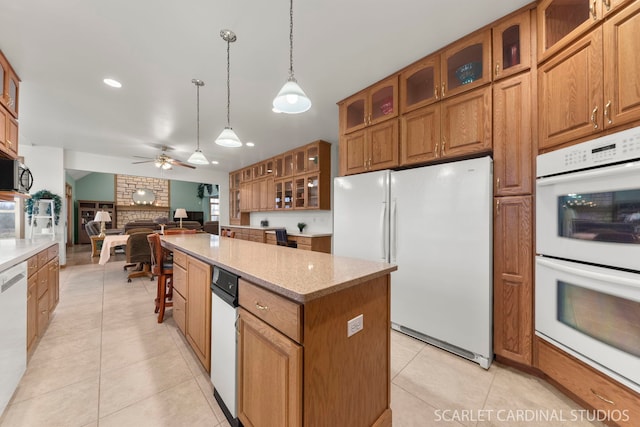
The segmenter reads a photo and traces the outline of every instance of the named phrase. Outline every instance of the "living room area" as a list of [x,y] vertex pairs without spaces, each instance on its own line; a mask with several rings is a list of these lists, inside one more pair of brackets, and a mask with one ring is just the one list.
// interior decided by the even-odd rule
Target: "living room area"
[[214,184],[190,182],[153,177],[68,170],[65,174],[66,185],[72,196],[72,209],[69,208],[67,246],[92,244],[92,236],[98,236],[103,228],[106,234],[115,234],[124,233],[134,228],[150,228],[154,230],[177,227],[205,231],[214,234],[218,234],[220,209],[219,186]]

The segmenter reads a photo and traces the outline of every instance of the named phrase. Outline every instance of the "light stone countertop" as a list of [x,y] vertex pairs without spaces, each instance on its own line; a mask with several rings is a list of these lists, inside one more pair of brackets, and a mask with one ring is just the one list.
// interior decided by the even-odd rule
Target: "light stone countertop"
[[[332,233],[309,233],[291,232],[287,230],[287,235],[291,236],[302,237],[323,237],[332,236]],[[273,231],[266,231],[267,234],[275,234],[275,230],[271,230]]]
[[161,236],[164,244],[171,249],[177,249],[213,265],[217,265],[251,282],[271,290],[280,295],[303,304],[317,298],[327,295],[390,273],[398,268],[395,265],[352,258],[334,256],[329,254],[222,237],[206,234]]
[[46,239],[42,238],[31,241],[30,239],[0,239],[0,271],[4,271],[8,268],[27,260],[27,259],[41,251],[57,243],[49,238]]

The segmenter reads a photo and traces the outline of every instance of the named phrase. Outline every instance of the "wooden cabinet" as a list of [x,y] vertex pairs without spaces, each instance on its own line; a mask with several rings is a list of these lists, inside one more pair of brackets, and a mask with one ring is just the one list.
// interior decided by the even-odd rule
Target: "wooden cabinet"
[[613,419],[607,420],[607,424],[628,427],[637,426],[637,421],[640,417],[640,395],[599,372],[570,355],[541,339],[536,336],[535,355],[535,366],[585,404],[598,411],[599,416],[605,415]]
[[493,326],[494,352],[497,356],[526,365],[532,365],[533,315],[533,298],[532,267],[533,260],[532,207],[532,196],[516,196],[512,197],[499,197],[494,200],[494,279]]
[[531,127],[532,117],[531,77],[529,73],[525,73],[496,82],[493,87],[493,126],[494,196],[524,195],[532,193],[533,179],[532,169],[533,161],[532,131]]
[[493,79],[495,80],[507,77],[530,68],[532,59],[531,46],[531,10],[525,10],[525,11],[500,22],[492,28],[493,48]]
[[229,186],[230,190],[229,195],[229,218],[230,224],[237,225],[248,225],[249,221],[249,215],[243,211],[242,206],[243,200],[246,204],[246,199],[242,199],[242,192],[241,188],[243,175],[242,171],[236,171],[229,174]]
[[208,372],[210,369],[210,345],[211,292],[210,288],[211,278],[211,266],[188,255],[187,260],[187,294],[186,299],[188,306],[186,314],[186,337],[198,358]]
[[238,324],[238,370],[240,380],[238,384],[238,416],[245,427],[259,427],[302,426],[302,347],[264,322],[240,308]]
[[185,254],[174,250],[173,277],[173,317],[179,330],[186,335],[187,292],[187,281],[186,258]]
[[0,50],[0,84],[2,91],[0,98],[0,105],[6,108],[6,109],[13,117],[18,118],[19,94],[19,88],[20,80],[7,59]]
[[[307,302],[303,305],[241,279],[239,283],[238,360],[238,415],[244,426],[260,427],[340,425],[359,427],[391,425],[389,385],[390,381],[389,338],[389,275]],[[360,314],[364,316],[365,328],[349,338],[343,329],[348,320]]]
[[18,122],[6,109],[0,106],[0,155],[13,159],[17,158],[18,152]]
[[594,136],[605,130],[640,120],[640,75],[637,71],[638,63],[636,52],[639,46],[640,20],[640,3],[635,2],[604,21],[603,25],[597,27],[544,64],[540,66],[538,74],[539,134],[539,148],[543,150],[582,138]]
[[441,134],[440,157],[450,158],[490,150],[492,146],[491,126],[492,110],[491,106],[492,100],[491,87],[487,86],[442,102],[442,123]]
[[91,243],[90,238],[85,229],[85,225],[90,221],[93,221],[98,211],[103,210],[108,212],[112,220],[111,222],[105,222],[105,229],[112,229],[117,222],[115,204],[113,201],[100,201],[78,200],[78,212],[77,216],[78,226],[78,243],[85,244]]
[[340,142],[340,174],[345,175],[397,167],[399,158],[398,149],[399,136],[398,131],[398,120],[394,119],[362,130],[358,132],[345,135],[342,136]]
[[439,154],[439,143],[441,135],[441,108],[440,104],[435,104],[404,114],[401,118],[401,129],[400,164],[405,165],[420,164],[437,158]]
[[350,97],[340,102],[339,107],[341,134],[349,133],[394,118],[398,116],[398,75],[393,75]]
[[27,354],[30,355],[35,348],[35,345],[43,335],[49,323],[51,313],[54,311],[59,301],[59,258],[58,260],[59,247],[57,243],[41,251],[27,260],[27,316],[26,320],[27,326]]
[[440,54],[434,54],[422,59],[403,70],[400,74],[400,112],[404,114],[433,103],[440,99],[440,88],[441,84],[440,71]]
[[470,35],[452,44],[443,51],[441,58],[441,98],[449,97],[462,92],[470,90],[491,82],[491,30],[487,29]]

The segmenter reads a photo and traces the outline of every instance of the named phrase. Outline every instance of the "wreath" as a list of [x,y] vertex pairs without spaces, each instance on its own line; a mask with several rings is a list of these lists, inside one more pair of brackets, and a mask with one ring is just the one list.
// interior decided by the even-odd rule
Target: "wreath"
[[[28,217],[28,221],[29,225],[31,225],[33,213],[33,208],[38,201],[43,200],[54,200],[54,213],[55,225],[58,225],[59,221],[62,202],[60,196],[45,189],[46,190],[41,190],[31,195],[30,199],[26,199],[25,207],[24,209]],[[48,211],[47,214],[51,214]]]

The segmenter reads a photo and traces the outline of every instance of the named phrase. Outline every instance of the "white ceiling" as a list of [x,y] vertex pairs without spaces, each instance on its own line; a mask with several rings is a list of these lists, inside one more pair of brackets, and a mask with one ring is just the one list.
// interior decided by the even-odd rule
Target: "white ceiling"
[[[288,77],[289,55],[289,2],[285,0],[113,0],[106,2],[79,0],[0,0],[0,47],[21,77],[20,112],[20,144],[62,147],[69,150],[124,157],[157,155],[162,144],[176,148],[168,154],[184,161],[196,147],[196,92],[192,77],[206,81],[200,92],[200,145],[207,158],[221,163],[203,167],[227,172],[317,139],[338,143],[338,113],[337,102],[447,44],[527,4],[529,0],[402,0],[386,1],[354,0],[295,0],[294,5],[294,75],[313,102],[312,110],[300,115],[273,114],[270,102]],[[218,34],[224,27],[233,30],[239,39],[231,45],[231,125],[243,142],[255,141],[255,148],[224,149],[212,143],[226,123],[226,44]],[[122,89],[109,88],[101,82],[106,76],[122,81]]]

